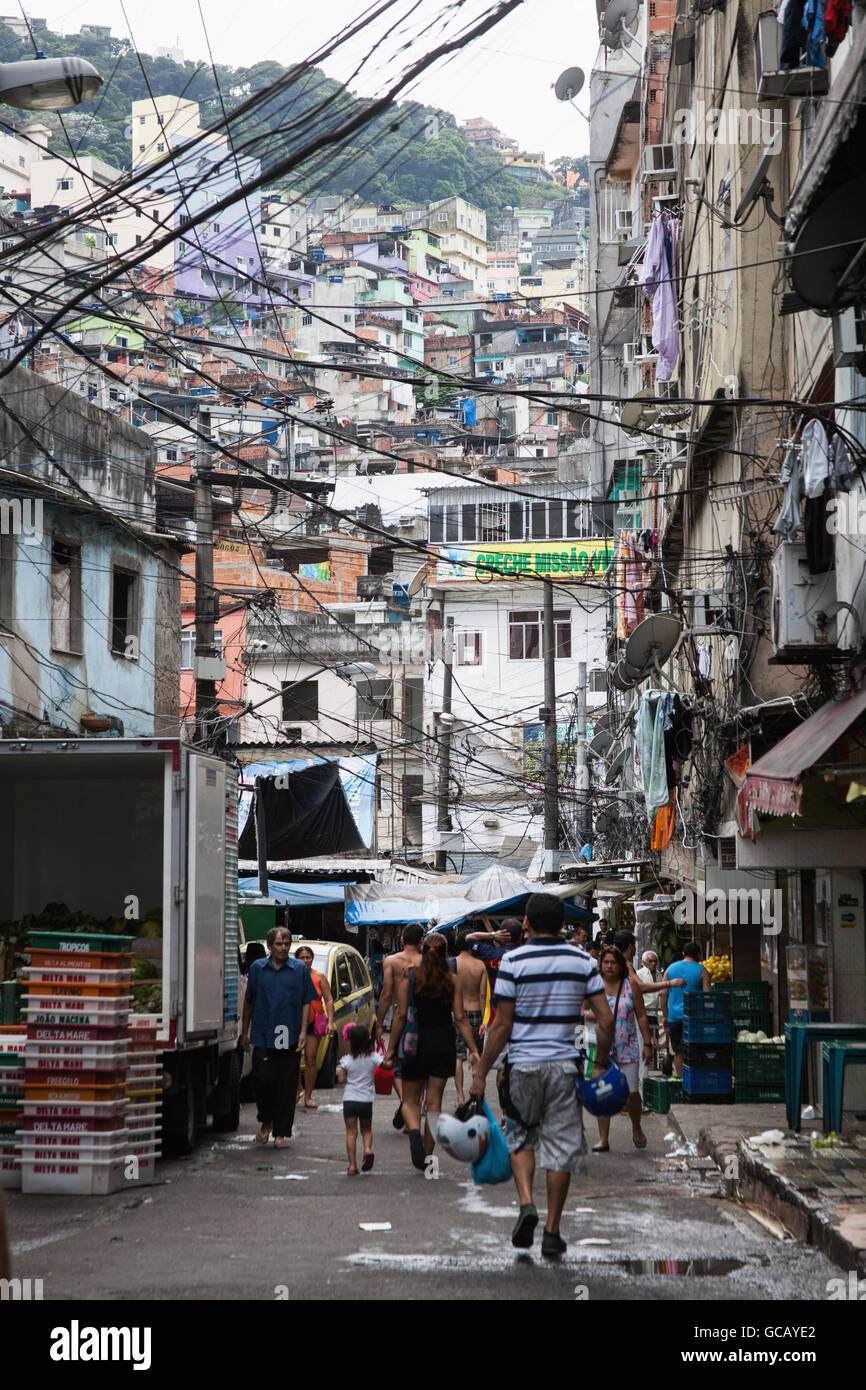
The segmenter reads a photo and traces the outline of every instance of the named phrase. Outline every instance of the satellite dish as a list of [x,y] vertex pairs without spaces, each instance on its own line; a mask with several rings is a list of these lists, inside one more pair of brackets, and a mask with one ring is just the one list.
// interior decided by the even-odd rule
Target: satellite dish
[[612,686],[618,690],[625,692],[629,691],[634,688],[636,680],[626,673],[626,663],[621,660],[613,671],[609,676],[609,681]]
[[629,665],[639,668],[643,674],[642,679],[650,673],[656,658],[659,666],[663,665],[669,658],[682,632],[682,624],[672,613],[660,613],[649,616],[639,623],[627,640],[625,650],[625,658]]
[[613,742],[612,736],[608,730],[602,730],[596,733],[588,745],[588,750],[591,755],[597,757],[603,757],[605,753],[609,750]]
[[734,217],[735,224],[739,222],[751,209],[761,195],[770,165],[775,156],[773,150],[764,148],[756,169],[744,191]]
[[866,193],[866,174],[845,183],[820,202],[814,212],[805,219],[795,240],[790,263],[791,286],[810,307],[823,311],[836,308],[842,295],[849,301],[848,292],[839,288],[845,272],[863,248],[862,210]]
[[606,48],[617,49],[622,46],[623,29],[630,31],[639,14],[640,0],[610,0],[605,9],[602,20],[601,42]]
[[554,89],[557,100],[562,101],[570,101],[576,97],[583,87],[585,80],[585,75],[582,69],[578,67],[570,67],[560,74],[554,85]]
[[609,786],[621,775],[626,763],[628,756],[628,749],[622,749],[613,760],[607,770],[605,777],[605,785]]
[[425,582],[427,574],[427,566],[425,562],[416,572],[409,581],[407,587],[407,592],[410,597],[415,595],[423,586]]
[[645,427],[653,424],[658,415],[657,399],[652,391],[646,388],[623,404],[620,414],[620,425],[628,434],[637,434]]

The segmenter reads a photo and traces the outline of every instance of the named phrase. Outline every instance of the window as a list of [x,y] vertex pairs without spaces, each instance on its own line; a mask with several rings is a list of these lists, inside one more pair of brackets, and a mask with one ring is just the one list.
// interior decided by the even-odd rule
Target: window
[[376,679],[364,679],[357,687],[357,720],[362,721],[371,721],[389,719],[393,716],[393,682],[388,678]]
[[51,569],[51,646],[54,650],[71,653],[81,653],[82,646],[81,546],[55,539],[52,544]]
[[118,347],[129,347],[129,341],[128,336],[117,334],[115,338],[115,345]]
[[72,190],[74,180],[70,177],[65,178],[59,178],[57,181],[57,191],[68,191]]
[[419,677],[405,677],[403,687],[403,735],[413,741],[423,737],[423,679]]
[[[538,610],[517,610],[509,613],[509,660],[539,660],[543,654],[543,614]],[[554,651],[557,658],[571,658],[571,625],[568,610],[554,610]]]
[[128,642],[129,638],[138,639],[138,593],[139,577],[137,573],[115,565],[112,569],[112,587],[110,629],[110,646],[113,654],[129,658],[134,653],[134,643]]
[[144,144],[139,144],[139,153],[144,153],[146,148]]
[[558,426],[559,420],[559,416],[557,412],[547,412],[546,421],[547,425],[552,426]]
[[274,237],[278,239],[281,235],[281,229],[278,227],[273,227],[271,230]]
[[312,326],[312,315],[306,314],[301,316],[301,326]]
[[343,318],[343,323],[352,323],[352,313],[344,313]]
[[369,990],[371,986],[362,961],[357,955],[348,955],[348,961],[352,983],[352,991]]
[[459,360],[458,356],[453,354],[449,354],[447,359],[447,363],[449,367],[453,366],[457,366],[459,364]]
[[146,122],[146,117],[144,116],[140,116],[139,119],[139,124],[143,126]]
[[444,511],[442,507],[431,507],[429,521],[429,539],[431,543],[443,542],[444,537]]
[[457,665],[462,666],[480,666],[482,662],[482,632],[460,632],[456,633],[457,655]]
[[719,868],[726,870],[736,870],[737,866],[736,843],[736,837],[723,837],[719,839]]
[[[193,670],[196,644],[196,629],[186,629],[181,631],[181,655],[180,670]],[[223,633],[221,629],[214,629],[214,644],[222,655]]]
[[15,570],[17,539],[15,535],[4,532],[0,534],[0,629],[10,629],[14,614]]
[[317,722],[319,713],[318,680],[307,680],[297,683],[286,684],[282,690],[282,718],[283,722],[300,721]]
[[178,452],[177,448],[166,448],[165,453],[165,461],[174,462],[178,461]]
[[483,542],[498,542],[507,539],[508,515],[508,503],[481,503],[479,510],[479,527],[480,531],[479,540]]
[[342,999],[351,994],[353,990],[347,956],[346,952],[340,952],[337,958],[336,972],[337,996]]
[[24,168],[26,167],[26,158],[23,156],[18,156],[19,167]]
[[219,233],[221,229],[221,224],[215,221],[212,225],[212,229],[215,233]]
[[136,234],[135,238],[135,242],[136,246],[140,246],[142,242],[142,238],[141,234]]
[[165,152],[165,146],[164,142],[158,142],[156,148],[159,153]]

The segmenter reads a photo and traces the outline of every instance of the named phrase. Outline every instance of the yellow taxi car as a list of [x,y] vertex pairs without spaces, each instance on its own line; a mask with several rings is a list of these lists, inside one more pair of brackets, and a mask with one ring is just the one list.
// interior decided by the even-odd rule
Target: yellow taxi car
[[292,947],[293,954],[302,945],[314,952],[313,968],[328,980],[334,999],[335,1037],[324,1036],[320,1039],[317,1057],[317,1088],[333,1087],[336,1083],[336,1075],[339,1059],[350,1049],[343,1035],[347,1024],[362,1024],[371,1030],[376,1016],[376,1010],[372,984],[366,963],[358,951],[347,943],[307,940],[295,936]]

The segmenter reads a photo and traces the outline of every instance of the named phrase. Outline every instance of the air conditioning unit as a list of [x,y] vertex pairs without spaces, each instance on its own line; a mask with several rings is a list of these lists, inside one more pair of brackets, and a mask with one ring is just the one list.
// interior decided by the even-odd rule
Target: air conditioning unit
[[631,209],[615,210],[615,231],[628,236],[632,236],[633,224],[633,214]]
[[654,384],[654,393],[657,398],[663,400],[679,400],[679,383],[673,380],[665,381],[656,380]]
[[685,467],[688,459],[689,435],[688,431],[681,430],[673,432],[670,438],[670,450],[667,460],[669,465],[678,468]]
[[805,661],[811,662],[823,655],[830,659],[837,656],[836,571],[815,575],[809,573],[805,542],[785,541],[777,548],[772,561],[772,636],[776,662]]
[[769,9],[759,15],[755,31],[755,83],[759,102],[775,101],[780,97],[815,97],[825,94],[828,89],[828,71],[824,68],[803,67],[785,70],[781,68],[780,54],[782,34],[775,11]]
[[623,365],[627,367],[634,366],[640,358],[638,356],[640,344],[635,342],[623,343]]
[[866,373],[866,306],[858,304],[851,306],[833,317],[833,349],[836,368],[853,366],[862,374]]
[[645,181],[658,181],[674,177],[677,171],[676,147],[671,144],[645,145],[643,152],[642,173]]
[[720,591],[696,590],[687,595],[692,598],[692,608],[693,620],[689,630],[694,635],[716,634],[729,630],[729,625],[726,621],[726,612],[724,596]]
[[280,723],[280,732],[287,740],[298,741],[303,737],[303,731],[301,726],[293,725],[281,720]]
[[636,345],[637,350],[635,361],[639,363],[651,363],[658,360],[658,354],[653,346],[651,333],[641,333],[639,341]]
[[384,597],[384,580],[382,576],[367,575],[358,577],[356,583],[357,598],[365,600],[380,598]]
[[591,669],[589,673],[589,680],[588,689],[589,693],[598,693],[605,694],[607,689],[607,672],[606,668],[601,667]]

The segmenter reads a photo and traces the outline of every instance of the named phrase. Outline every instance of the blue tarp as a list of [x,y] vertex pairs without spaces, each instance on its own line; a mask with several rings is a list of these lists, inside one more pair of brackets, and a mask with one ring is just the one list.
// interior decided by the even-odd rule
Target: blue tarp
[[[287,903],[292,907],[321,906],[335,904],[343,904],[345,884],[336,882],[284,882],[268,880],[268,896],[279,903]],[[240,893],[249,892],[258,894],[258,879],[254,877],[239,877],[238,885]]]
[[[436,883],[390,885],[377,882],[347,885],[345,920],[349,924],[368,925],[398,924],[415,921],[444,930],[459,925],[469,917],[488,912],[500,912],[521,907],[531,893],[553,890],[563,901],[566,895],[561,885],[549,885],[533,882],[515,870],[494,864],[481,872],[455,883],[442,884]],[[564,900],[565,918],[571,921],[591,921],[595,914]]]

